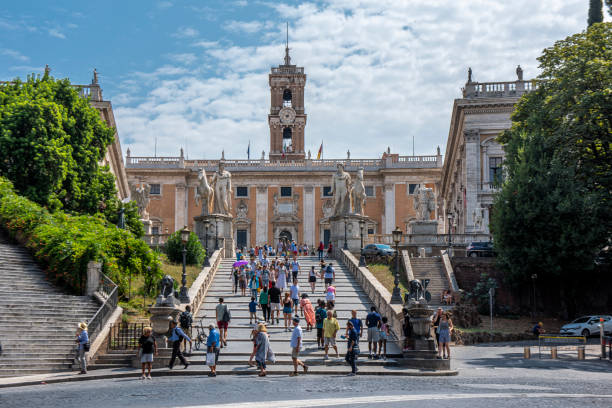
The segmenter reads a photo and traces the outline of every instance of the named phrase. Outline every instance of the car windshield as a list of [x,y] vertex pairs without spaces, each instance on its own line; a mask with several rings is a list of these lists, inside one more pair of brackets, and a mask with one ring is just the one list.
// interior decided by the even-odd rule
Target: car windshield
[[580,318],[579,318],[573,321],[572,323],[585,323],[591,318],[589,317],[582,317]]

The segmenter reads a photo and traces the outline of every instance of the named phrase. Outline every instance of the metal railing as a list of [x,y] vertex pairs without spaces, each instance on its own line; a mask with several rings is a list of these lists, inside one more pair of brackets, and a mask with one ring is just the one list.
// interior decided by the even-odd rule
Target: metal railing
[[148,325],[144,323],[121,323],[117,324],[111,324],[109,335],[108,346],[108,350],[133,350],[139,348],[139,340],[143,333],[143,329]]
[[104,301],[92,318],[88,323],[89,334],[92,340],[96,337],[98,333],[118,305],[118,287],[112,280],[102,273],[100,276],[100,280],[98,292],[104,299]]

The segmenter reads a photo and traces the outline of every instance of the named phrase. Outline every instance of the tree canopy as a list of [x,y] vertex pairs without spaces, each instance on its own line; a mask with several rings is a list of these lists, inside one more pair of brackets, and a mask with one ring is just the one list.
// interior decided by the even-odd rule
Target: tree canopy
[[602,0],[590,0],[589,6],[588,17],[588,25],[589,27],[596,23],[600,23],[603,22],[603,7]]
[[574,293],[589,274],[595,272],[595,258],[600,250],[610,244],[612,225],[612,49],[612,23],[600,23],[592,26],[586,31],[567,38],[546,49],[539,59],[541,71],[537,89],[522,97],[512,115],[513,127],[499,136],[506,153],[505,166],[507,177],[496,199],[492,219],[492,226],[499,263],[513,283],[525,283],[534,272],[550,286],[557,287],[566,294]]
[[[88,100],[81,97],[67,79],[56,80],[47,74],[42,77],[29,76],[25,82],[17,79],[9,83],[0,85],[0,174],[11,181],[18,193],[53,211],[59,208],[72,213],[91,214],[101,212],[113,218],[112,212],[119,208],[114,178],[108,167],[100,165],[108,147],[114,140],[115,131],[102,120],[97,110],[90,105]],[[139,222],[133,222],[135,207],[129,206],[127,213],[128,227],[138,236],[142,236],[142,227]]]

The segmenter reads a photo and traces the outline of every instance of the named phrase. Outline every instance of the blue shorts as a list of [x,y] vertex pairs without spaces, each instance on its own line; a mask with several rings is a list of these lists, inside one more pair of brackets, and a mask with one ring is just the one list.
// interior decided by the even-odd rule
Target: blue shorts
[[293,309],[289,307],[283,307],[283,313],[286,314],[291,314]]
[[293,303],[293,304],[296,308],[298,306],[300,301],[298,300],[300,299],[292,299]]

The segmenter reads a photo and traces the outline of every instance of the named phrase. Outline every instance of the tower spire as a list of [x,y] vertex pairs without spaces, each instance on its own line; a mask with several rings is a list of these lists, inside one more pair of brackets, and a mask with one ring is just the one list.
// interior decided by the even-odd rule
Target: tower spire
[[286,22],[286,44],[284,61],[286,66],[290,65],[291,59],[289,54],[288,37],[288,22]]

